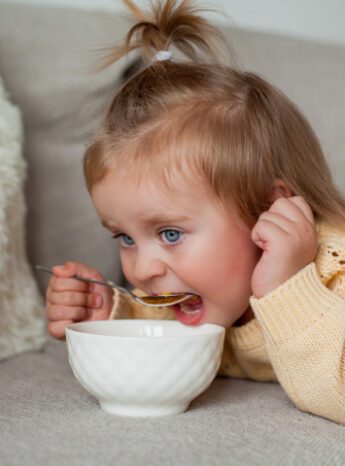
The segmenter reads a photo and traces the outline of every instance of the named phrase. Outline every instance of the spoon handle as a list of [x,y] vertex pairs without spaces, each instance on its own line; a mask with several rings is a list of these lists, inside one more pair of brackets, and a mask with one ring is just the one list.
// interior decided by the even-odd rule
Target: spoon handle
[[[111,288],[116,288],[116,285],[111,282],[106,282],[93,279],[85,278],[77,275],[73,275],[71,278],[84,282],[88,283],[92,283],[102,285]],[[36,269],[50,274],[54,274],[52,270],[44,266],[40,265],[36,265]]]
[[[133,292],[115,284],[110,281],[106,282],[93,279],[85,278],[78,275],[73,275],[75,276],[69,277],[80,281],[88,283],[92,283],[105,286],[110,288],[119,290],[128,295],[133,299],[138,302],[145,305],[153,307],[160,307],[171,306],[178,303],[185,301],[193,296],[196,297],[198,296],[193,293],[170,293],[167,295],[145,296],[136,296]],[[36,269],[50,274],[54,274],[52,270],[44,266],[40,265],[36,265]]]

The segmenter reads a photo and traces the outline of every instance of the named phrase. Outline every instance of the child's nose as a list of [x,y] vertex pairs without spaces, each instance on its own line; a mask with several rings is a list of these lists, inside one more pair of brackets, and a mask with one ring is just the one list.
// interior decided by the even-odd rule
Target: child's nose
[[143,282],[147,281],[155,277],[161,276],[165,275],[166,271],[166,267],[164,263],[160,258],[148,255],[149,254],[143,254],[138,257],[137,258],[135,266],[135,272],[134,270],[136,280]]

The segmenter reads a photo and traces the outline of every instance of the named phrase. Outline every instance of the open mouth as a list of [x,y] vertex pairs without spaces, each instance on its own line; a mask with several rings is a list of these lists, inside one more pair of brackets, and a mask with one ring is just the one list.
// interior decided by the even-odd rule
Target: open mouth
[[176,317],[181,323],[188,325],[196,325],[200,323],[204,315],[205,311],[202,298],[199,296],[192,296],[191,298],[181,303],[172,306]]
[[202,307],[202,298],[199,296],[195,295],[190,298],[180,303],[179,302],[180,308],[180,310],[185,313],[191,315],[195,314],[199,312],[201,307]]

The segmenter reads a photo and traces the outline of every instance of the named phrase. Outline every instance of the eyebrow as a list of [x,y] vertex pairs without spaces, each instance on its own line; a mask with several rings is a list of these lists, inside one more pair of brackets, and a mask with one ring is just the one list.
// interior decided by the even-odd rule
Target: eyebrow
[[184,221],[189,220],[188,216],[169,214],[170,215],[159,214],[157,215],[147,215],[139,216],[138,220],[141,225],[146,226],[152,226],[163,223],[172,223]]
[[[159,224],[166,223],[184,222],[189,220],[189,217],[181,215],[180,216],[168,215],[162,215],[142,216],[138,216],[138,220],[141,226],[154,226]],[[119,230],[115,225],[111,225],[105,220],[101,220],[101,224],[105,227],[111,230]]]
[[110,229],[114,229],[114,227],[110,225],[107,221],[103,220],[101,220],[101,224],[106,228],[112,230]]

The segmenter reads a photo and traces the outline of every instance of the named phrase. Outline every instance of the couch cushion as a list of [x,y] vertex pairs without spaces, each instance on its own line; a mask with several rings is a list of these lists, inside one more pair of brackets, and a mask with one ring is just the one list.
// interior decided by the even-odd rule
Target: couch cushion
[[193,401],[189,409],[182,414],[158,418],[135,418],[119,417],[102,411],[95,399],[84,390],[74,377],[68,364],[66,348],[63,343],[52,341],[43,352],[35,353],[28,352],[0,364],[1,381],[0,400],[1,411],[0,436],[1,464],[11,466],[63,465],[74,466],[131,466],[135,465],[166,466],[281,465],[306,466],[345,465],[344,427],[327,420],[300,411],[294,407],[280,386],[274,383],[260,383],[218,377],[206,392]]

